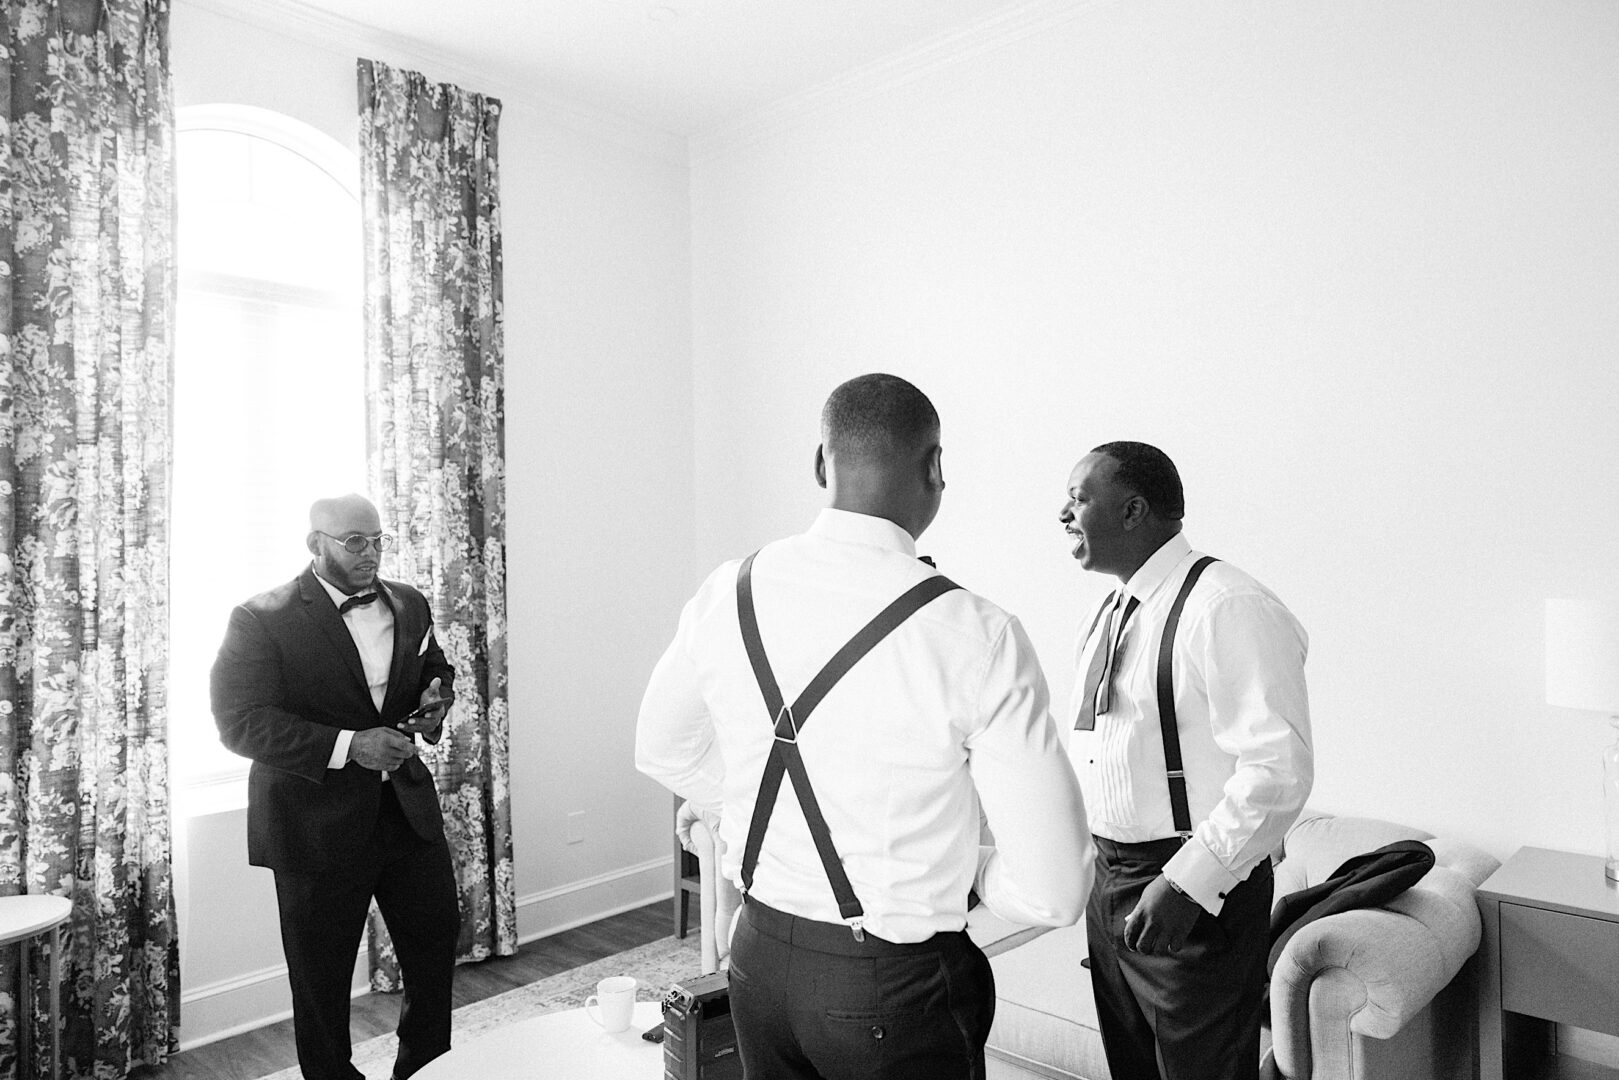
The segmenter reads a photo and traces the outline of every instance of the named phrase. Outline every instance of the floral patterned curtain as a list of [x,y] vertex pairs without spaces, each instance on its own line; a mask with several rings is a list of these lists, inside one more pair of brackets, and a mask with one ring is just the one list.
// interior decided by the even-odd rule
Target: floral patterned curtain
[[[55,893],[73,900],[62,998],[64,1075],[77,1078],[124,1076],[134,1065],[161,1062],[177,1046],[179,974],[171,877],[165,692],[171,359],[173,118],[168,66],[168,0],[5,0],[0,63],[0,334],[0,895]],[[0,960],[0,1077],[46,1075],[48,985],[18,985],[14,946]],[[40,1060],[16,1061],[19,1002],[38,1017]]]
[[[361,59],[359,74],[361,178],[366,270],[365,310],[371,473],[385,527],[399,538],[395,569],[430,597],[441,647],[457,671],[456,700],[439,745],[423,749],[423,759],[436,777],[459,884],[462,925],[460,960],[515,954],[517,944],[510,809],[506,652],[502,264],[497,160],[499,101]],[[371,922],[372,987],[399,989],[397,964],[381,920],[373,910]]]

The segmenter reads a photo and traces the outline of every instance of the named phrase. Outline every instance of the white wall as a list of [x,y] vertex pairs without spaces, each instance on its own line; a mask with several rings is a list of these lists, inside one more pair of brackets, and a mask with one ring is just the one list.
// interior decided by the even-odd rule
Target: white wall
[[947,491],[943,513],[921,544],[953,578],[998,600],[1027,622],[1061,703],[1068,700],[1074,624],[1107,586],[1072,563],[1056,520],[1071,463],[1097,442],[1135,437],[1164,447],[1184,473],[1192,543],[1241,565],[1275,588],[1308,626],[1320,807],[1401,820],[1472,841],[1503,857],[1522,844],[1601,851],[1600,748],[1613,738],[1596,716],[1546,707],[1542,687],[1542,599],[1619,590],[1619,500],[1613,499],[1619,396],[1619,7],[1598,0],[1185,4],[1093,3],[951,62],[923,53],[694,142],[692,197],[698,571],[806,524],[822,500],[809,474],[821,401],[841,379],[883,369],[914,379],[943,414]]
[[[238,15],[222,0],[181,0],[170,23],[177,105],[229,102],[274,109],[312,125],[352,148],[356,138],[355,58],[369,56],[503,98],[500,134],[506,313],[508,559],[512,796],[520,935],[530,938],[646,902],[670,891],[669,796],[632,770],[632,725],[645,677],[664,643],[665,629],[644,612],[677,609],[689,581],[693,542],[688,170],[682,142],[566,102],[539,99],[415,55],[352,24],[310,22],[296,10],[267,2]],[[182,1041],[191,1044],[261,1022],[288,1009],[270,872],[246,867],[244,813],[233,810],[175,822],[184,996]],[[584,811],[581,843],[563,843],[566,814]],[[300,569],[301,551],[288,549],[287,577]]]
[[[172,25],[179,103],[233,101],[285,111],[353,144],[354,56],[361,53],[503,96],[513,791],[521,933],[542,934],[667,891],[667,796],[630,769],[631,727],[641,688],[691,586],[715,562],[806,524],[822,500],[809,475],[820,401],[841,378],[890,369],[922,384],[944,415],[949,493],[924,545],[952,575],[1024,617],[1063,701],[1075,620],[1105,586],[1074,567],[1055,521],[1069,465],[1091,444],[1125,436],[1157,442],[1178,460],[1189,488],[1189,536],[1275,586],[1310,628],[1321,807],[1411,821],[1505,854],[1526,843],[1596,852],[1600,844],[1597,755],[1608,736],[1594,717],[1545,707],[1540,696],[1542,598],[1617,590],[1614,403],[1619,400],[1619,144],[1619,10],[1605,1],[1171,5],[1155,0],[1034,6],[1024,27],[895,61],[693,141],[691,167],[669,139],[437,65],[357,28],[303,25],[272,3],[237,16],[228,0],[179,0]],[[246,870],[239,811],[177,825],[187,1041],[273,1014],[279,957],[268,871]],[[566,814],[585,810],[584,842],[562,843]]]

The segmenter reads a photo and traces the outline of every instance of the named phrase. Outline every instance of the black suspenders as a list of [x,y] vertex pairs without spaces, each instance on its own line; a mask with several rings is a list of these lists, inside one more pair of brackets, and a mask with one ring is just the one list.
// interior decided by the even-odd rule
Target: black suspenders
[[1211,556],[1204,556],[1195,562],[1189,571],[1168,614],[1161,639],[1157,669],[1156,693],[1174,827],[1183,840],[1191,838],[1192,833],[1183,763],[1178,732],[1173,685],[1173,646],[1179,621],[1189,594],[1208,565],[1217,560]]
[[[1184,580],[1167,616],[1160,642],[1157,667],[1156,694],[1174,828],[1183,840],[1192,836],[1186,784],[1179,738],[1173,684],[1173,646],[1180,619],[1189,594],[1208,565],[1218,560],[1211,556],[1203,556],[1194,563]],[[1098,611],[1086,634],[1087,641],[1095,631],[1104,613],[1117,597],[1110,597]],[[1139,602],[1133,596],[1115,633],[1120,633]],[[1111,642],[1100,642],[1098,648],[1111,648]]]
[[873,647],[922,607],[940,595],[960,586],[939,575],[923,580],[887,606],[834,655],[788,708],[764,652],[753,604],[751,570],[756,553],[742,562],[737,581],[738,616],[745,648],[775,728],[775,738],[764,769],[746,841],[741,868],[744,896],[751,888],[762,842],[785,772],[789,776],[843,918],[849,922],[857,940],[863,940],[863,910],[849,882],[812,789],[796,741],[811,712],[839,680]]

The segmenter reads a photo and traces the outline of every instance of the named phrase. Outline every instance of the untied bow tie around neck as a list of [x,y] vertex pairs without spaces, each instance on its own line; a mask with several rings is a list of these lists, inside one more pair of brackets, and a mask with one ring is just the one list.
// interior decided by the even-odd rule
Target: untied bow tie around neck
[[378,593],[374,591],[348,597],[339,606],[339,615],[343,614],[354,608],[372,603],[378,598]]

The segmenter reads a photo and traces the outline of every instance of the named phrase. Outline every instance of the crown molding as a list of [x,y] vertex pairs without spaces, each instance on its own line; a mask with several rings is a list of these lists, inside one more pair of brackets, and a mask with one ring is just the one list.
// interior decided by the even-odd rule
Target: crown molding
[[465,58],[439,52],[425,43],[325,12],[295,0],[173,0],[176,14],[192,7],[333,52],[352,51],[358,57],[365,56],[412,68],[499,100],[508,108],[517,102],[573,130],[674,166],[688,165],[687,139],[623,114],[575,100],[546,86],[542,80],[475,66]]
[[1020,6],[934,38],[809,89],[778,100],[738,118],[694,134],[690,140],[690,159],[694,164],[780,135],[811,121],[839,112],[955,65],[1060,26],[1094,10],[1115,5],[1120,0],[1033,0]]

